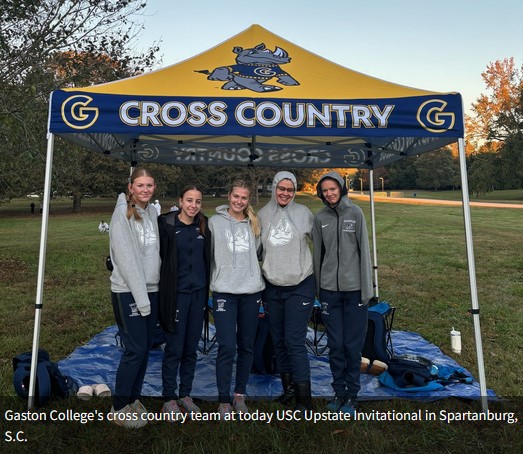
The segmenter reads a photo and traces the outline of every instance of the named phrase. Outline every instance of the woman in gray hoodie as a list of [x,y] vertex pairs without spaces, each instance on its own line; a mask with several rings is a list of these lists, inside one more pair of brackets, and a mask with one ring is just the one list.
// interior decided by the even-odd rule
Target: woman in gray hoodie
[[130,428],[142,427],[147,421],[140,416],[147,411],[139,400],[147,366],[149,351],[152,345],[157,322],[159,281],[160,277],[160,252],[159,235],[156,209],[149,203],[154,194],[156,186],[152,173],[143,168],[137,168],[130,177],[127,194],[120,194],[111,220],[110,239],[110,254],[113,267],[110,279],[113,309],[124,349],[117,372],[110,419],[119,425]]
[[366,223],[362,210],[348,199],[345,181],[337,172],[332,171],[322,176],[317,185],[317,196],[326,204],[314,217],[313,239],[314,251],[314,269],[321,306],[321,313],[327,332],[329,351],[329,359],[333,380],[332,384],[335,394],[334,399],[326,405],[330,411],[354,414],[357,406],[357,395],[360,389],[360,376],[361,356],[367,328],[368,304],[373,295],[373,284],[369,244]]
[[283,392],[278,401],[284,404],[289,403],[296,397],[296,410],[304,411],[311,408],[310,364],[305,343],[308,323],[313,309],[315,294],[312,258],[308,241],[312,238],[313,216],[309,209],[294,200],[297,187],[295,175],[284,170],[276,174],[273,180],[271,200],[261,209],[258,215],[261,223],[262,259],[262,271],[267,284],[264,295],[270,331],[274,345],[277,364],[281,377]]
[[[251,190],[244,181],[238,180],[233,183],[228,195],[229,205],[221,205],[216,208],[217,213],[209,219],[212,242],[211,277],[210,288],[213,293],[213,314],[218,345],[218,353],[216,361],[216,376],[219,399],[219,412],[222,419],[226,419],[233,409],[237,412],[249,412],[245,402],[246,388],[253,361],[253,346],[257,330],[259,310],[262,292],[265,286],[259,266],[257,253],[260,243],[260,229],[258,219],[249,203]],[[234,356],[237,352],[236,377],[232,407],[230,397]]]

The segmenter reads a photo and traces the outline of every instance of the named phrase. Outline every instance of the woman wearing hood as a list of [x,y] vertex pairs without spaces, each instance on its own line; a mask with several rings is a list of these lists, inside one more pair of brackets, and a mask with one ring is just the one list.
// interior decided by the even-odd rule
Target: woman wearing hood
[[326,205],[314,216],[313,240],[314,250],[313,255],[314,269],[321,307],[321,313],[327,331],[330,367],[333,378],[334,399],[326,405],[330,411],[354,414],[357,406],[357,395],[360,389],[360,377],[361,353],[364,346],[367,327],[368,304],[373,296],[373,288],[371,262],[366,222],[362,210],[348,199],[345,181],[337,172],[330,172],[321,177],[317,185],[317,195]]
[[[221,205],[216,208],[217,213],[209,219],[212,242],[211,277],[210,288],[213,293],[213,314],[218,345],[218,353],[216,361],[216,377],[219,401],[218,411],[221,418],[227,420],[232,411],[247,413],[248,409],[245,403],[246,388],[253,361],[253,349],[258,323],[258,317],[262,293],[265,286],[260,269],[257,254],[260,243],[260,229],[258,219],[249,203],[251,189],[244,181],[238,180],[233,183],[228,195],[229,205]],[[237,352],[236,377],[232,407],[230,397],[234,357]]]
[[276,174],[273,180],[271,201],[261,209],[258,215],[261,225],[262,257],[262,270],[266,283],[264,297],[270,330],[275,349],[277,366],[281,374],[283,393],[277,400],[285,405],[296,398],[296,410],[303,411],[311,409],[310,365],[305,343],[308,323],[313,309],[315,293],[312,258],[308,242],[312,235],[313,216],[309,209],[294,200],[297,187],[295,175],[289,172],[281,171]]

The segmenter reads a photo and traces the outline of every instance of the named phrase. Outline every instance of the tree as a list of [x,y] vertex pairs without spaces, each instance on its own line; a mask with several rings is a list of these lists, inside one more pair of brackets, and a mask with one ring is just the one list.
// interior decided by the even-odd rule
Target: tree
[[58,88],[78,85],[82,80],[82,85],[109,81],[121,77],[136,74],[155,65],[155,54],[158,48],[154,46],[141,53],[136,51],[136,39],[140,24],[136,23],[136,17],[146,7],[146,1],[130,0],[13,0],[3,2],[0,12],[0,140],[2,144],[0,151],[0,199],[14,197],[31,188],[42,190],[43,180],[46,144],[45,139],[49,93]]
[[416,158],[414,166],[415,166],[417,173],[416,183],[419,188],[436,190],[453,187],[456,180],[456,177],[459,173],[459,168],[457,162],[453,159],[452,152],[448,149],[441,149],[420,155]]
[[496,183],[496,165],[497,157],[496,153],[492,152],[488,153],[486,152],[477,154],[470,159],[468,181],[469,179],[469,192],[476,195],[478,197],[481,195],[492,191]]
[[[523,187],[522,169],[523,161],[523,67],[517,68],[512,57],[490,63],[482,76],[488,90],[488,94],[482,94],[472,106],[474,116],[467,119],[468,133],[469,142],[473,142],[476,155],[485,153],[490,154],[495,152],[496,157],[489,156],[482,160],[473,161],[474,169],[470,176],[479,174],[483,185],[482,190],[491,192],[494,188],[505,189],[518,189]],[[495,174],[489,176],[485,175],[486,169]],[[485,181],[493,183],[486,186]]]
[[518,70],[512,57],[489,64],[486,71],[481,75],[489,92],[488,94],[482,94],[472,106],[475,117],[471,125],[472,135],[487,142],[505,141],[508,137],[518,137],[523,140],[523,65]]

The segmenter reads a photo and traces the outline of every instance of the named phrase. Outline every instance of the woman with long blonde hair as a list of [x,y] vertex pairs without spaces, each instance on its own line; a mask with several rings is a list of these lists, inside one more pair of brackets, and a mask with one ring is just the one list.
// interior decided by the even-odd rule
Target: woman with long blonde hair
[[156,210],[150,202],[156,189],[156,184],[151,173],[146,168],[136,168],[129,179],[127,194],[120,193],[110,224],[110,254],[113,267],[110,279],[113,310],[124,350],[117,371],[110,419],[117,424],[129,428],[138,428],[146,424],[146,419],[142,419],[141,414],[148,412],[139,400],[147,367],[149,352],[153,342],[157,322],[160,269],[159,235]]
[[[258,261],[257,252],[260,245],[260,224],[250,204],[251,188],[242,180],[236,180],[232,185],[228,195],[229,204],[216,207],[217,213],[209,219],[209,227],[212,234],[212,253],[210,289],[213,293],[213,311],[218,349],[216,364],[216,377],[218,390],[219,406],[218,410],[222,419],[227,419],[231,411],[247,413],[248,409],[245,402],[247,384],[253,361],[253,349],[258,323],[258,316],[262,292],[265,286]],[[233,364],[236,352],[237,358],[234,394],[231,406],[231,388]]]

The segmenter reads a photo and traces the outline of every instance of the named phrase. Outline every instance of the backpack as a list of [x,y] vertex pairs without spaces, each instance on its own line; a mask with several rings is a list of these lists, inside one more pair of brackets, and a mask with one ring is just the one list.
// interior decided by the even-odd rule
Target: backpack
[[432,391],[444,389],[444,385],[461,382],[470,384],[473,380],[472,377],[464,368],[445,365],[437,365],[428,359],[417,355],[403,355],[392,357],[388,363],[388,369],[377,378],[382,385],[395,389],[409,392]]
[[[78,390],[78,385],[72,377],[63,374],[56,363],[51,361],[47,351],[40,349],[38,353],[37,369],[36,373],[35,400],[38,406],[42,406],[52,399],[56,399],[65,398],[76,394]],[[16,393],[21,397],[27,399],[29,393],[32,352],[25,352],[13,358],[13,372],[14,370],[13,382]]]

